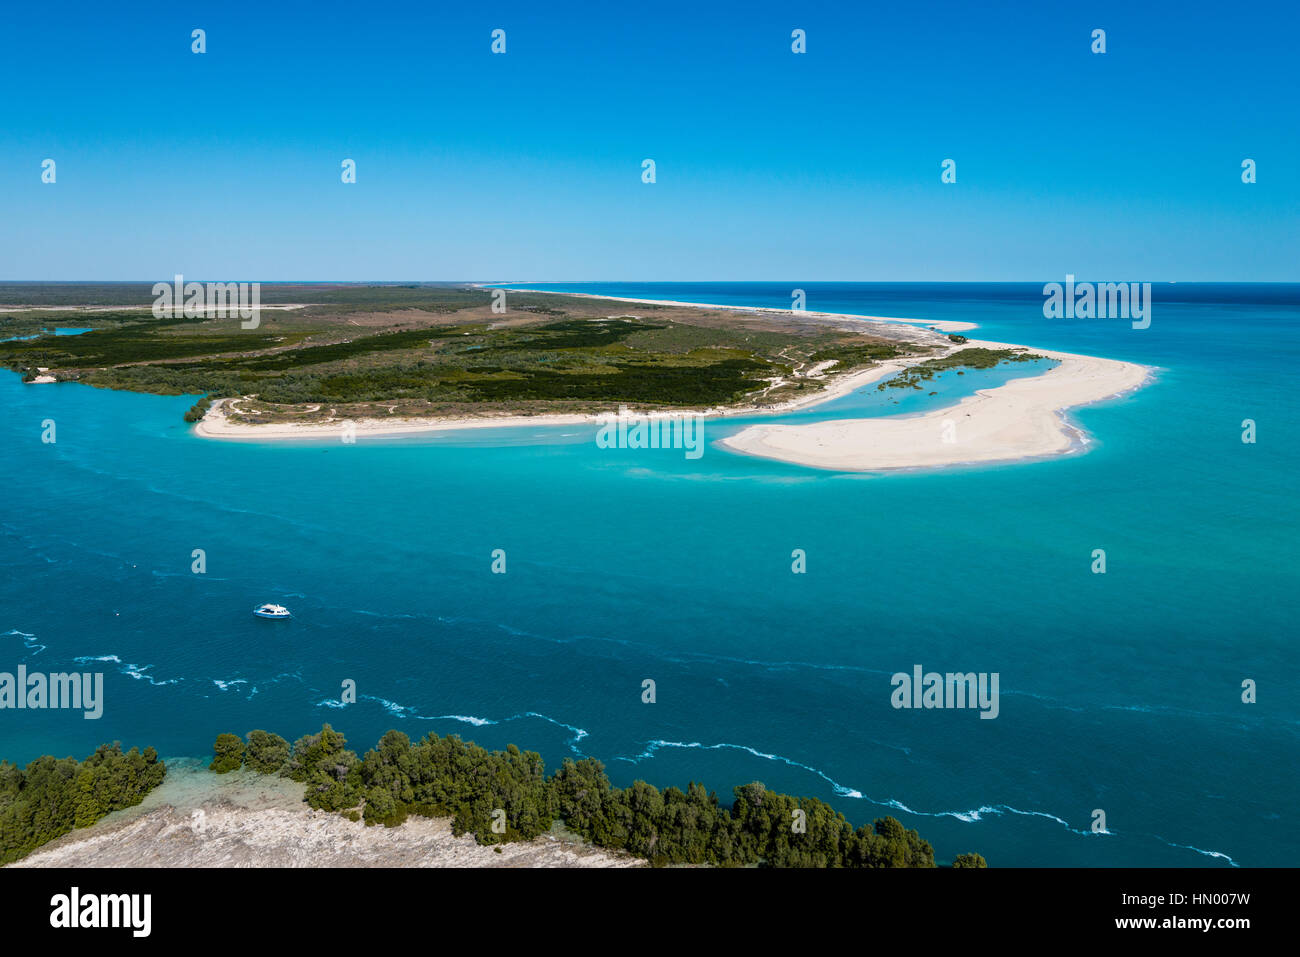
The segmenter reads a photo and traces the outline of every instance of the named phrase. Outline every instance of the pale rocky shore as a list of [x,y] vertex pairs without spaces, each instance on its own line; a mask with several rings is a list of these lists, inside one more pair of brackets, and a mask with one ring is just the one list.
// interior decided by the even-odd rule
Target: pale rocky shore
[[88,828],[76,830],[44,846],[10,867],[637,867],[645,862],[626,854],[601,850],[553,832],[531,841],[502,844],[500,852],[477,844],[472,836],[453,837],[450,818],[411,818],[400,827],[390,828],[349,821],[340,814],[312,810],[302,801],[303,785],[288,780],[241,771],[217,776],[195,760],[169,759],[166,780],[138,806],[115,812]]

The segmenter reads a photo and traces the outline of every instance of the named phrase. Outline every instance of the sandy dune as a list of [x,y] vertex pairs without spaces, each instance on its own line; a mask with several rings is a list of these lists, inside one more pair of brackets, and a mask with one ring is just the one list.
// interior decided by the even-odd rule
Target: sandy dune
[[[757,425],[745,429],[719,443],[734,451],[820,468],[847,471],[864,471],[999,462],[1064,453],[1078,448],[1084,436],[1062,417],[1063,410],[1107,399],[1140,387],[1153,370],[1135,363],[1041,350],[1034,351],[1061,363],[1040,376],[1013,380],[997,388],[978,391],[955,405],[920,415],[832,421],[803,425]],[[969,346],[995,349],[1018,348],[1006,344],[971,340]]]

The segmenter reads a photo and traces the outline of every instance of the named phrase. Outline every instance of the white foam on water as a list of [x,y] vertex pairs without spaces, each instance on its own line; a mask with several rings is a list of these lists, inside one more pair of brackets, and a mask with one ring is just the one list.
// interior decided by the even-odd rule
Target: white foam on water
[[4,634],[5,637],[17,637],[22,640],[26,648],[34,656],[46,650],[48,646],[40,643],[35,640],[36,635],[23,632],[16,629],[12,629]]
[[112,663],[120,666],[119,673],[137,680],[143,680],[154,686],[165,686],[179,684],[183,679],[176,678],[172,679],[160,680],[151,675],[146,673],[155,666],[151,664],[142,666],[134,663],[124,663],[121,658],[116,655],[104,655],[102,656],[82,656],[74,658],[73,661],[79,664],[94,663]]
[[760,758],[779,762],[811,772],[829,783],[837,794],[841,796],[859,799],[864,797],[860,791],[841,784],[819,770],[786,757],[757,750],[748,746],[728,743],[706,745],[699,742],[675,742],[660,740],[650,741],[645,750],[634,760],[653,756],[656,750],[666,747],[711,750],[729,749],[743,751]]
[[526,717],[530,717],[543,720],[573,732],[573,736],[568,742],[570,749],[581,757],[587,756],[575,745],[590,734],[586,730],[573,726],[537,712],[530,711],[504,719],[507,721],[511,721]]
[[1202,855],[1227,861],[1232,868],[1239,868],[1240,866],[1236,861],[1227,854],[1217,851],[1200,849],[1191,845],[1180,844],[1168,841],[1162,838],[1157,835],[1153,835],[1168,846],[1181,849],[1191,850]]

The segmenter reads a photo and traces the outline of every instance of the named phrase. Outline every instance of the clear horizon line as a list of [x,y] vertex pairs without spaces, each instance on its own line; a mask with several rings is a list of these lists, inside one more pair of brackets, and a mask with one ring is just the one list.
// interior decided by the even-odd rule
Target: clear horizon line
[[[267,284],[300,284],[383,285],[411,284],[430,285],[518,285],[526,283],[549,284],[563,284],[626,283],[678,285],[701,284],[775,284],[786,285],[803,283],[885,285],[910,284],[942,285],[1011,284],[1032,284],[1061,281],[1062,276],[1048,279],[940,280],[906,279],[877,280],[827,279],[776,280],[768,279],[718,279],[696,280],[646,279],[409,279],[239,279],[191,276],[188,281],[205,282],[257,282]],[[1234,279],[1148,280],[1091,279],[1085,274],[1074,274],[1076,282],[1115,281],[1173,284],[1300,285],[1300,279],[1238,280]],[[143,285],[166,281],[158,278],[132,279],[24,279],[0,278],[0,284],[102,284]]]

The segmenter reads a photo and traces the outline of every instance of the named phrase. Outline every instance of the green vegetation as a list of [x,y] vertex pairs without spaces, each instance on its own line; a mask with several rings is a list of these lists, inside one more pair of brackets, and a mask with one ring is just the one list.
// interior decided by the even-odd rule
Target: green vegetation
[[243,741],[239,736],[231,734],[220,734],[216,739],[214,747],[214,760],[209,764],[209,769],[217,773],[226,773],[237,770],[243,765],[245,757],[245,746]]
[[959,344],[964,344],[969,341],[967,337],[956,334],[949,334],[948,339],[954,343]]
[[146,794],[163,781],[166,769],[151,746],[142,753],[134,748],[124,754],[118,742],[102,745],[82,763],[70,757],[61,760],[47,755],[34,760],[22,769],[7,761],[0,761],[0,865],[18,860],[36,848],[76,828],[87,827],[110,812],[139,804]]
[[127,323],[136,323],[152,319],[151,311],[147,309],[76,311],[33,309],[23,309],[8,311],[0,310],[0,340],[43,335],[54,336],[58,328],[75,327],[83,329],[116,329]]
[[[439,304],[459,308],[465,305],[484,305],[490,301],[490,292],[453,283],[262,283],[260,299],[263,304],[313,303],[355,309],[383,310],[424,306],[433,298]],[[154,299],[152,282],[138,283],[0,283],[0,304],[37,308],[63,306],[151,306]],[[164,277],[169,284],[172,277]]]
[[276,774],[287,765],[290,755],[289,744],[285,739],[277,735],[256,729],[248,735],[248,742],[244,757],[244,764],[250,770],[264,774]]
[[[0,301],[23,305],[0,313],[0,365],[30,377],[35,367],[46,367],[57,380],[160,394],[205,396],[185,414],[186,421],[198,421],[216,398],[255,397],[225,410],[237,420],[251,423],[279,421],[321,422],[368,417],[493,413],[600,412],[626,405],[642,408],[695,409],[775,398],[800,387],[820,388],[820,383],[791,376],[812,364],[834,359],[836,373],[924,349],[798,318],[736,316],[692,308],[636,305],[637,315],[624,315],[629,303],[510,292],[508,313],[493,312],[491,294],[483,289],[423,284],[365,286],[263,285],[259,327],[244,330],[239,319],[155,318],[145,304],[152,302],[151,285],[0,285]],[[91,333],[59,337],[47,333],[52,325],[93,326]],[[53,310],[71,299],[87,307],[77,311]],[[101,301],[122,308],[92,309],[87,304]]]
[[184,420],[188,423],[192,423],[200,421],[204,416],[210,407],[212,402],[211,397],[205,397],[194,404],[184,415]]
[[974,853],[965,853],[957,856],[954,860],[952,866],[954,868],[987,868],[987,864],[985,860],[981,855]]
[[[188,391],[227,397],[253,393],[269,404],[352,403],[417,400],[429,403],[513,403],[550,400],[661,405],[708,405],[731,401],[764,386],[772,363],[743,350],[700,348],[685,352],[636,350],[624,341],[636,332],[671,332],[671,326],[634,320],[567,319],[543,324],[493,329],[482,323],[381,333],[313,345],[302,332],[286,334],[172,330],[173,319],[70,337],[43,337],[0,344],[0,360],[8,365],[73,371],[76,379],[95,385],[168,393]],[[194,330],[209,325],[190,322]]]
[[810,361],[816,363],[833,360],[845,369],[871,365],[880,360],[896,358],[905,354],[896,344],[883,341],[872,341],[860,343],[844,343],[819,350],[810,356]]
[[[395,827],[411,815],[451,817],[454,834],[473,833],[479,843],[489,845],[538,837],[558,821],[599,847],[626,851],[658,865],[805,867],[935,867],[932,846],[890,816],[856,829],[824,801],[772,792],[757,782],[734,788],[732,807],[721,806],[715,794],[692,782],[685,792],[672,786],[662,791],[641,780],[624,789],[613,788],[601,763],[593,759],[567,760],[548,778],[540,755],[510,745],[503,751],[489,751],[455,736],[428,735],[414,744],[404,733],[392,729],[361,758],[347,748],[344,736],[326,724],[320,732],[302,737],[289,749],[286,739],[260,730],[249,733],[245,766],[262,774],[274,773],[305,783],[305,801],[312,807],[341,813],[352,820]],[[217,741],[218,759],[237,753],[224,733]],[[960,867],[985,866],[980,855],[965,854]]]
[[1001,362],[1026,362],[1043,359],[1043,356],[1016,349],[992,349],[973,347],[956,351],[944,356],[930,359],[904,370],[892,378],[878,385],[877,390],[888,388],[923,388],[921,383],[931,379],[940,372],[963,368],[986,369],[995,367]]
[[[21,357],[34,365],[77,369],[128,363],[147,363],[228,353],[251,352],[285,344],[282,337],[254,332],[241,332],[234,320],[212,320],[223,325],[198,331],[205,324],[194,320],[155,320],[151,318],[116,328],[98,330],[74,336],[42,335],[33,339],[24,339],[0,343],[5,356]],[[181,324],[188,324],[189,329],[176,329]]]

